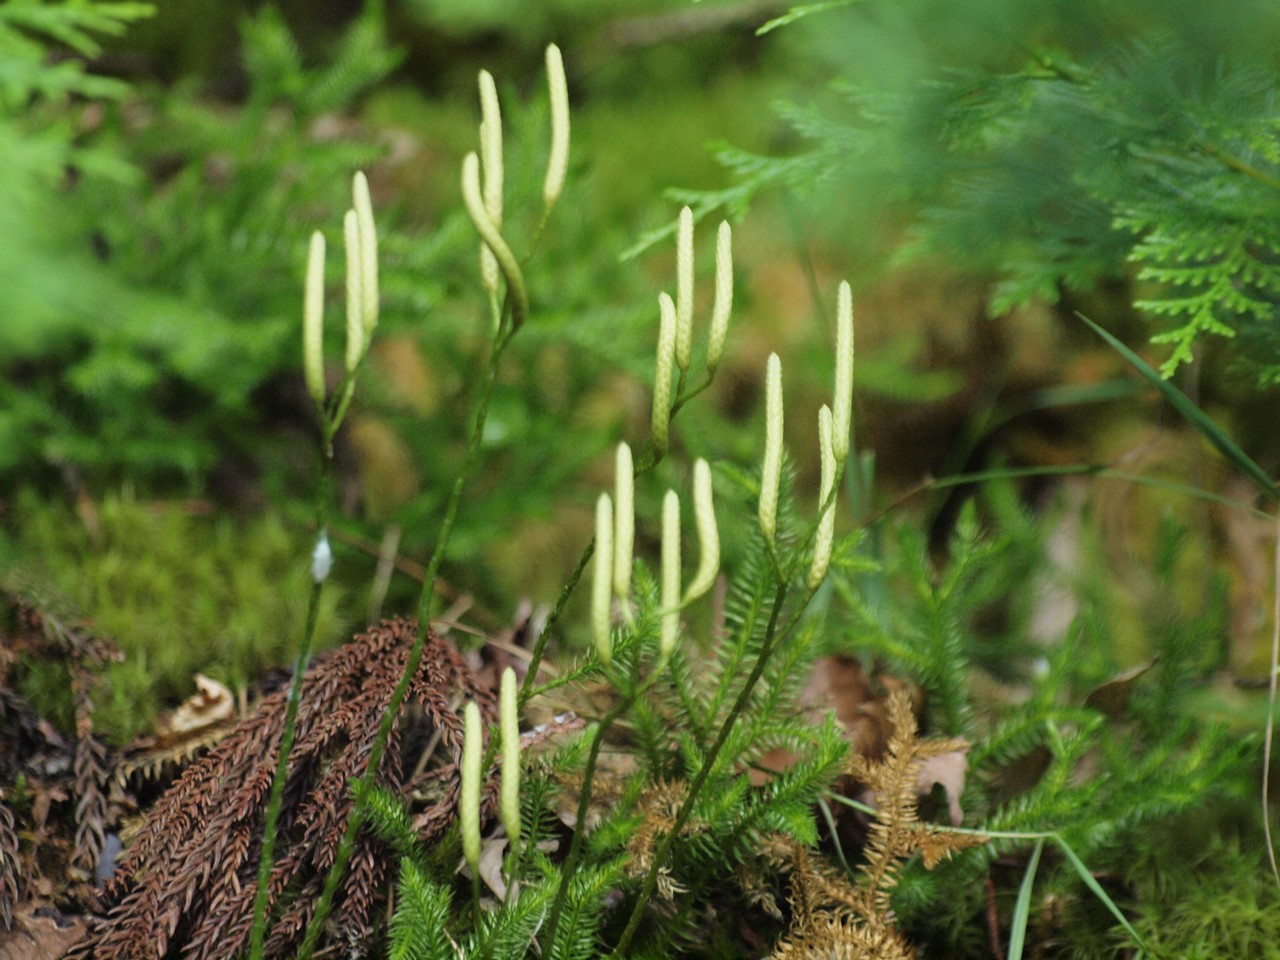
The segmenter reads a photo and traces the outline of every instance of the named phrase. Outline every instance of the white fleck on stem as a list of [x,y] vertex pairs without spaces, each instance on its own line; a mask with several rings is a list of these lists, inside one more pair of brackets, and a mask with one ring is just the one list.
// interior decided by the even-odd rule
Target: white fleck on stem
[[561,52],[555,44],[550,44],[546,51],[551,127],[551,142],[546,176],[544,184],[544,210],[549,211],[556,203],[562,191],[567,171],[570,139],[570,123],[567,84]]
[[364,172],[356,172],[353,181],[353,206],[357,216],[361,269],[362,320],[367,349],[368,341],[377,325],[380,307],[377,234],[368,182]]
[[682,603],[687,604],[700,597],[711,588],[719,571],[720,549],[717,524],[714,509],[711,470],[706,460],[699,458],[694,464],[693,485],[694,516],[698,534],[700,555],[698,567],[691,582],[685,590]]
[[842,282],[838,288],[835,387],[833,402],[833,413],[832,436],[834,456],[837,462],[843,463],[849,453],[851,422],[854,355],[853,310],[851,288],[847,282]]
[[615,522],[613,570],[613,589],[616,596],[626,605],[630,595],[635,527],[634,500],[634,473],[632,453],[628,444],[624,442],[618,444],[616,458],[615,501]]
[[732,236],[730,224],[726,221],[721,223],[718,231],[715,282],[715,297],[708,344],[707,364],[708,372],[714,374],[723,355],[732,308],[733,291]]
[[355,210],[348,210],[344,218],[344,253],[346,260],[346,303],[347,319],[346,370],[349,374],[354,372],[363,355],[365,343],[364,306],[362,291],[362,260],[359,236],[358,217]]
[[304,289],[303,345],[304,375],[308,391],[318,410],[323,412],[325,401],[325,385],[323,361],[324,266],[325,262],[325,242],[323,234],[316,230],[310,237]]
[[516,677],[513,668],[507,667],[503,672],[500,689],[500,721],[502,760],[502,773],[500,811],[509,842],[513,848],[520,838],[521,828],[519,794],[521,768],[520,763],[520,742]]
[[594,643],[598,657],[602,664],[609,665],[612,657],[611,628],[611,608],[613,581],[612,569],[613,557],[613,511],[611,497],[606,493],[601,493],[597,501],[592,600],[591,614]]
[[761,530],[771,546],[775,546],[777,508],[780,484],[783,444],[783,403],[780,359],[776,353],[771,353],[767,362],[766,377],[766,433],[758,513]]
[[661,318],[656,360],[651,425],[653,446],[659,457],[665,453],[668,445],[668,427],[670,418],[671,384],[676,336],[676,309],[669,295],[664,292],[659,295],[660,313]]
[[834,451],[833,418],[831,410],[824,404],[819,413],[819,434],[821,457],[821,478],[819,503],[821,511],[815,536],[813,558],[807,581],[810,590],[816,590],[826,577],[830,561],[834,536],[835,502],[832,496],[837,468],[837,461]]
[[668,490],[664,498],[662,519],[661,572],[661,626],[659,646],[659,663],[665,664],[675,645],[679,630],[681,562],[680,547],[680,511],[679,498],[674,490]]
[[479,825],[481,768],[483,745],[483,732],[479,709],[474,701],[468,701],[464,713],[464,729],[462,759],[460,777],[459,820],[464,857],[473,873],[478,872],[480,853],[480,830]]
[[311,574],[315,583],[323,583],[329,575],[332,567],[332,551],[327,534],[327,530],[322,528],[319,533],[312,554]]
[[679,214],[677,233],[677,247],[676,344],[675,356],[677,365],[682,372],[686,372],[690,367],[692,350],[693,285],[694,275],[693,234],[693,218],[691,209],[686,205]]

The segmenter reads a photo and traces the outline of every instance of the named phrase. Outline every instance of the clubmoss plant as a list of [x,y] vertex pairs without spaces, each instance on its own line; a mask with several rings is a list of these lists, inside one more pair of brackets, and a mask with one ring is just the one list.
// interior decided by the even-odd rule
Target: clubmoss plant
[[500,810],[503,823],[508,838],[513,847],[518,844],[521,834],[519,793],[520,781],[520,741],[516,678],[513,669],[509,667],[503,671],[500,692],[500,714],[502,765],[502,788]]
[[713,375],[722,357],[727,336],[728,323],[732,312],[733,288],[732,233],[729,222],[722,222],[718,228],[715,282],[715,298],[707,354],[707,369]]
[[668,490],[664,496],[662,512],[661,575],[662,628],[659,646],[659,663],[664,663],[674,649],[679,631],[681,564],[680,503],[678,494],[673,490]]
[[[496,314],[488,361],[478,393],[471,437],[444,512],[439,535],[425,574],[419,603],[417,634],[400,680],[388,704],[370,749],[368,766],[354,786],[356,801],[298,953],[298,960],[309,960],[318,944],[335,895],[353,851],[356,836],[367,818],[367,798],[392,732],[393,724],[422,660],[439,571],[447,550],[458,507],[476,462],[504,350],[528,317],[529,308],[522,268],[487,208],[480,182],[480,160],[475,152],[467,154],[462,166],[461,189],[464,202],[477,233],[495,259],[506,286],[505,296]],[[548,50],[549,91],[552,104],[552,142],[544,200],[543,223],[548,219],[563,184],[568,155],[568,104],[563,67],[558,49]],[[493,156],[492,171],[501,167],[494,145],[498,137],[496,113],[491,102],[484,139]]]
[[652,406],[651,441],[655,456],[660,459],[665,453],[668,445],[668,431],[671,414],[671,382],[678,332],[678,321],[676,307],[669,295],[664,292],[659,295],[660,322]]
[[772,550],[776,548],[777,511],[783,458],[783,406],[781,364],[777,354],[771,354],[768,360],[766,372],[766,431],[758,510],[759,525]]
[[[481,161],[484,205],[489,218],[496,228],[501,229],[503,218],[503,143],[500,108],[494,79],[486,69],[479,73],[479,83],[482,118],[480,127]],[[489,296],[491,311],[496,318],[499,312],[499,268],[493,253],[483,240],[480,245],[481,282]]]
[[377,284],[377,240],[367,182],[362,172],[353,180],[353,207],[343,219],[346,267],[346,331],[345,374],[333,395],[326,392],[323,365],[324,264],[325,244],[322,233],[314,232],[309,246],[303,316],[303,366],[306,383],[319,419],[320,465],[316,490],[315,517],[318,532],[311,565],[313,583],[308,603],[307,615],[292,678],[277,763],[266,813],[250,941],[250,958],[261,960],[267,929],[267,904],[289,757],[294,742],[303,681],[310,659],[323,590],[333,560],[327,533],[334,438],[349,408],[360,366],[367,352],[378,315]]
[[459,821],[464,858],[471,872],[473,906],[478,921],[480,908],[479,881],[481,843],[479,819],[483,751],[483,729],[478,706],[472,701],[467,703],[464,712],[464,736],[460,775]]
[[702,596],[710,590],[719,571],[720,555],[720,543],[714,507],[711,469],[706,460],[700,458],[694,463],[693,486],[694,512],[698,535],[699,551],[699,565],[681,600],[681,605],[686,605]]

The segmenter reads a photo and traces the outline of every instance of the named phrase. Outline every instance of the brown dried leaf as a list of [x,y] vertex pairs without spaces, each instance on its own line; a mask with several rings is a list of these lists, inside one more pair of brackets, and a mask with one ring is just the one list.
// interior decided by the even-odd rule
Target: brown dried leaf
[[963,812],[959,800],[964,790],[968,764],[967,758],[968,744],[964,749],[950,751],[925,758],[920,762],[916,775],[916,791],[919,796],[927,796],[936,785],[942,785],[947,798],[949,814],[952,824],[958,827],[963,821]]
[[[833,710],[847,740],[855,753],[876,757],[883,753],[892,727],[886,712],[884,698],[876,695],[873,682],[856,659],[843,656],[827,656],[815,660],[809,681],[799,695],[798,702],[811,722],[820,723],[828,712]],[[758,787],[769,779],[768,771],[784,772],[796,762],[796,756],[788,750],[781,748],[766,752],[750,774],[752,784]],[[875,678],[877,683],[892,690],[902,685],[900,680],[882,673]]]
[[1085,705],[1098,710],[1112,720],[1120,720],[1126,712],[1136,681],[1154,667],[1156,660],[1151,660],[1114,676],[1093,689],[1085,698]]
[[479,868],[480,878],[501,902],[506,896],[506,879],[503,874],[503,863],[508,844],[506,837],[486,838],[482,840]]
[[19,904],[14,912],[12,927],[6,932],[0,930],[0,956],[6,960],[60,960],[85,934],[87,923],[83,918],[67,916],[50,907],[31,902]]
[[234,695],[225,685],[202,674],[196,674],[194,680],[198,691],[185,700],[182,705],[157,722],[161,746],[170,746],[210,726],[229,719],[234,715],[235,705]]

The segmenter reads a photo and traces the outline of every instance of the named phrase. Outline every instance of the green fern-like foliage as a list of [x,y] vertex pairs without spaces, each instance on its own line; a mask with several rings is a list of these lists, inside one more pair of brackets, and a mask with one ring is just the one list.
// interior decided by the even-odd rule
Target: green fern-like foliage
[[[0,99],[7,114],[15,115],[29,106],[31,98],[62,100],[72,95],[96,99],[118,98],[127,90],[126,86],[113,78],[97,76],[87,71],[83,58],[97,57],[102,51],[101,38],[121,35],[129,23],[150,16],[154,11],[152,4],[111,0],[62,0],[58,2],[43,0],[14,0],[0,9],[0,48],[5,54],[5,70],[0,82]],[[48,62],[50,48],[67,48],[78,56],[55,63]]]
[[[518,850],[507,849],[506,875],[521,866],[518,885],[499,902],[489,901],[478,917],[463,879],[455,873],[459,857],[456,835],[439,850],[423,850],[400,799],[389,793],[374,791],[369,807],[370,823],[402,855],[396,888],[396,906],[388,931],[387,956],[409,960],[470,960],[525,956],[532,950],[559,883],[560,871],[537,847],[548,842],[551,823],[545,816],[547,781],[534,781],[524,793],[525,820],[532,828]],[[600,931],[608,895],[623,877],[623,861],[615,857],[603,863],[582,868],[571,880],[565,914],[554,944],[544,949],[544,955],[569,960],[590,960],[600,954]]]
[[[1001,595],[1001,585],[1026,554],[1011,552],[1008,538],[983,536],[972,501],[965,506],[949,544],[948,561],[939,570],[934,567],[920,532],[905,524],[897,529],[900,551],[893,556],[893,570],[851,575],[838,571],[832,581],[853,618],[857,646],[923,683],[930,697],[929,710],[936,729],[949,735],[971,735],[973,721],[968,676],[975,665],[987,666],[997,673],[1007,667],[1008,648],[998,652],[985,646],[974,626],[975,615]],[[894,590],[892,601],[874,603],[870,598],[883,597],[886,589]]]
[[[1279,916],[1277,888],[1256,845],[1247,839],[1215,840],[1204,844],[1204,849],[1190,853],[1180,844],[1152,854],[1134,865],[1133,875],[1150,906],[1138,925],[1141,933],[1155,956],[1205,958],[1227,955],[1255,960],[1274,957],[1280,932],[1276,927]],[[1192,870],[1177,861],[1171,852],[1192,862]]]
[[448,936],[448,926],[452,896],[449,888],[432,882],[412,858],[406,857],[401,862],[400,876],[397,885],[397,906],[391,922],[388,954],[391,960],[442,960],[455,955]]
[[773,36],[803,45],[813,61],[831,65],[833,88],[816,103],[783,105],[779,113],[798,145],[789,155],[763,156],[721,146],[717,154],[734,183],[717,191],[672,191],[704,215],[721,208],[738,217],[761,192],[786,190],[809,198],[825,217],[866,217],[889,205],[912,223],[902,256],[944,256],[962,268],[996,275],[989,309],[998,315],[1035,297],[1055,302],[1066,292],[1088,290],[1102,280],[1137,275],[1130,299],[1158,325],[1153,341],[1168,348],[1162,370],[1168,376],[1190,359],[1196,342],[1234,338],[1234,354],[1267,384],[1280,381],[1280,356],[1274,348],[1278,239],[1274,224],[1280,211],[1280,140],[1273,120],[1278,97],[1274,55],[1255,41],[1277,31],[1275,9],[1253,4],[1227,19],[1191,4],[1073,4],[1070,13],[991,0],[966,8],[965,20],[918,0],[881,17],[882,4],[825,7]]
[[[786,881],[779,872],[779,849],[813,849],[820,841],[817,801],[848,768],[848,743],[832,716],[816,723],[804,716],[796,698],[824,646],[823,618],[802,613],[807,557],[804,526],[784,494],[777,544],[795,596],[773,614],[780,578],[758,532],[728,577],[723,621],[706,625],[692,612],[667,669],[650,678],[660,637],[661,605],[656,579],[641,560],[634,570],[631,619],[614,626],[611,677],[653,681],[625,714],[625,734],[605,750],[625,749],[635,760],[618,771],[596,771],[588,820],[571,828],[583,832],[581,859],[568,877],[567,894],[550,944],[545,926],[567,865],[541,851],[563,843],[564,829],[549,810],[577,803],[594,724],[553,751],[529,758],[522,788],[522,837],[519,849],[504,851],[504,879],[518,871],[518,894],[484,907],[477,926],[465,884],[455,875],[457,847],[430,853],[415,849],[410,822],[391,797],[375,795],[370,814],[381,832],[414,866],[401,868],[399,908],[390,933],[392,956],[412,956],[413,931],[425,922],[441,925],[462,957],[526,955],[537,941],[544,956],[582,960],[606,954],[617,931],[694,781],[709,763],[712,745],[773,629],[787,631],[743,709],[661,866],[656,895],[629,956],[702,955],[733,948],[744,910],[781,934],[777,898]],[[753,526],[758,478],[727,470],[721,522]],[[538,690],[561,698],[571,686],[597,684],[605,672],[593,656],[585,655]],[[767,752],[783,747],[791,759],[781,769],[762,775],[757,767]],[[434,951],[440,940],[424,936],[417,941]],[[760,911],[762,902],[775,904],[772,913]]]
[[[964,809],[976,828],[994,833],[1057,831],[1092,869],[1123,863],[1154,834],[1213,801],[1234,798],[1245,789],[1256,744],[1219,722],[1202,719],[1192,697],[1221,665],[1226,595],[1223,583],[1212,579],[1193,602],[1179,564],[1187,549],[1187,531],[1167,521],[1158,531],[1149,594],[1143,599],[1148,665],[1123,672],[1107,605],[1115,601],[1082,584],[1076,586],[1081,608],[1069,631],[1046,646],[1008,643],[1024,626],[1020,596],[1036,596],[1037,586],[1018,571],[1044,568],[1034,557],[1040,548],[1020,535],[984,534],[972,508],[962,512],[941,570],[924,561],[923,543],[909,532],[898,536],[903,553],[888,552],[884,561],[892,618],[866,603],[858,579],[837,575],[837,586],[852,610],[852,649],[923,684],[929,723],[942,727],[955,722],[971,743]],[[938,910],[942,890],[976,890],[995,858],[1024,848],[1025,841],[1003,838],[964,853],[931,873],[909,866],[895,902],[917,935],[964,955],[985,908],[980,897],[960,897]],[[1018,704],[978,709],[971,681],[978,673],[995,674],[1024,691]],[[997,674],[986,655],[982,622],[993,606],[1012,613],[1000,622],[1005,660]],[[1072,897],[1080,895],[1079,877],[1066,866],[1054,875],[1053,885]]]
[[[296,333],[302,237],[297,218],[339,208],[342,184],[379,151],[344,135],[318,139],[311,130],[320,117],[341,111],[394,65],[375,6],[348,29],[325,66],[306,68],[284,21],[269,7],[244,24],[241,38],[249,92],[237,109],[197,99],[197,90],[183,86],[134,94],[121,80],[93,75],[81,59],[98,53],[94,32],[116,32],[149,9],[138,3],[7,4],[0,16],[0,42],[13,47],[15,67],[48,60],[58,42],[77,52],[43,73],[33,67],[12,71],[0,135],[18,171],[0,189],[4,209],[16,219],[3,230],[0,276],[13,294],[0,341],[5,365],[0,397],[0,472],[22,467],[26,478],[67,470],[90,481],[134,479],[149,487],[202,487],[218,458],[255,456],[253,440],[262,427],[253,397],[268,381],[296,368]],[[94,122],[84,120],[89,105],[68,96],[94,97]]]
[[[1275,322],[1275,296],[1280,290],[1280,233],[1265,222],[1210,223],[1199,225],[1183,222],[1169,223],[1154,219],[1161,211],[1150,211],[1148,220],[1136,212],[1117,218],[1117,225],[1133,230],[1140,238],[1129,256],[1140,265],[1138,279],[1154,281],[1169,291],[1165,297],[1135,300],[1136,306],[1168,321],[1178,321],[1182,324],[1152,337],[1153,343],[1170,344],[1173,350],[1160,369],[1167,376],[1192,358],[1192,347],[1202,336],[1211,335],[1232,338],[1240,324],[1259,325]],[[1269,373],[1268,380],[1279,374]]]

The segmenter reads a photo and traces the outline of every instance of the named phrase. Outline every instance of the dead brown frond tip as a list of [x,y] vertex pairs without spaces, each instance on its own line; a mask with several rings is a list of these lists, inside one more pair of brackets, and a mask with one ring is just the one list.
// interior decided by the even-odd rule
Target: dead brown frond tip
[[771,960],[795,960],[820,957],[854,960],[909,960],[916,953],[897,928],[890,897],[904,863],[918,852],[929,870],[955,852],[984,843],[986,838],[919,821],[917,807],[920,767],[930,759],[969,748],[964,739],[920,738],[908,695],[902,690],[893,691],[887,709],[894,728],[884,755],[878,762],[857,754],[851,760],[850,773],[869,787],[876,797],[876,812],[856,882],[833,872],[796,843],[791,851],[793,917],[790,931],[776,946]]

